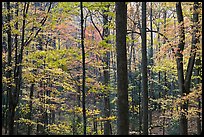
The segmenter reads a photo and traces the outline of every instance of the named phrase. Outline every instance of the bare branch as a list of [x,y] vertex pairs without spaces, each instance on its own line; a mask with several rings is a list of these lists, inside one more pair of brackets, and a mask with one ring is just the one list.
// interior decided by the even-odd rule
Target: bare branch
[[90,18],[93,25],[98,32],[102,39],[103,40],[104,40],[103,36],[98,28],[95,24],[92,17],[92,12],[91,14],[90,10],[88,10],[90,14]]
[[33,37],[32,38],[33,32],[31,33],[29,38],[26,40],[25,45],[28,45],[35,37],[36,39],[36,37],[41,30],[42,27],[45,23],[48,17],[48,13],[50,12],[52,3],[51,1],[48,9],[47,14],[41,21],[40,20],[41,26],[37,31]]

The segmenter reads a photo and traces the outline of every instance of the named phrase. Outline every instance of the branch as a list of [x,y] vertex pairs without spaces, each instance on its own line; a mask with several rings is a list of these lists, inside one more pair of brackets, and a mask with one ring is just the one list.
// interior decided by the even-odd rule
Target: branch
[[92,14],[90,11],[91,10],[88,10],[90,14],[90,17],[91,21],[95,28],[98,32],[100,36],[102,39],[103,40],[104,40],[103,36],[98,28],[93,21]]
[[128,16],[127,15],[128,19],[130,19],[130,21],[131,21],[135,24],[139,24],[133,20],[133,19]]
[[135,33],[141,36],[141,33],[139,32],[134,31],[130,30],[126,30],[130,32],[127,32],[127,34],[130,34]]
[[152,32],[157,33],[163,37],[166,38],[164,39],[168,41],[166,42],[170,42],[167,37],[163,34],[157,31],[152,30],[152,31],[148,28],[147,27],[147,32]]
[[52,3],[51,1],[48,9],[47,14],[40,22],[41,23],[41,27],[39,28],[34,36],[34,37],[31,37],[33,33],[33,31],[30,36],[27,40],[26,39],[25,45],[27,45],[35,38],[36,38],[36,37],[40,31],[42,27],[45,23],[48,17],[48,13],[50,12]]
[[193,68],[194,67],[196,54],[197,48],[196,44],[200,41],[199,40],[200,35],[197,36],[196,33],[197,35],[199,31],[197,30],[199,30],[198,27],[198,14],[199,13],[195,12],[198,8],[198,2],[194,2],[193,9],[194,9],[193,16],[193,30],[192,39],[191,50],[189,59],[188,64],[187,70],[186,73],[184,85],[187,91],[188,94],[190,91],[190,85]]

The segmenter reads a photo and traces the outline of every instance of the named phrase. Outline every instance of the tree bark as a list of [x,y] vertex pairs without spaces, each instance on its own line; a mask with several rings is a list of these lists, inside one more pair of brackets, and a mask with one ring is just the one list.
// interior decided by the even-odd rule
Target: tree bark
[[[109,85],[110,78],[109,71],[110,54],[110,53],[111,52],[107,51],[105,56],[104,59],[105,64],[104,71],[104,83],[107,88]],[[110,101],[109,96],[110,92],[108,88],[107,89],[104,94],[104,116],[106,117],[110,117]],[[108,15],[105,13],[109,11],[109,5],[107,5],[107,10],[104,10],[103,13],[103,25],[107,27],[104,27],[103,30],[103,40],[104,38],[109,36],[110,32],[107,26],[108,24]],[[110,120],[106,120],[108,121],[104,121],[104,135],[110,135],[111,133],[111,127]],[[107,45],[109,42],[110,41],[106,41]]]
[[[31,84],[30,91],[30,96],[29,107],[30,111],[28,117],[29,120],[32,120],[32,103],[34,88],[34,84]],[[32,134],[31,133],[32,127],[32,125],[28,125],[28,135]]]
[[[196,35],[198,34],[198,27],[199,29],[198,24],[199,18],[197,10],[198,8],[198,4],[199,4],[198,2],[194,2],[193,9],[193,27],[192,42],[191,53],[194,54],[190,56],[189,60],[189,68],[186,75],[188,75],[192,75],[192,73],[190,69],[193,69],[191,68],[190,67],[195,62],[196,67],[195,74],[197,76],[196,80],[195,81],[196,86],[199,86],[197,85],[201,83],[200,78],[197,78],[202,75],[200,74],[201,70],[201,61],[200,56],[199,57],[198,59],[195,59],[196,53],[195,48],[197,51],[198,47],[197,49],[196,45],[199,41],[199,39],[200,35]],[[198,116],[196,121],[197,123],[197,134],[200,135],[202,131],[201,124],[201,114],[202,113],[198,112],[197,113]],[[197,98],[198,104],[198,110],[202,109],[201,108],[201,103],[200,98]],[[189,81],[190,84],[190,82],[191,81],[187,80],[186,81],[186,84],[188,84],[188,81]],[[186,77],[186,79],[187,79],[187,76]],[[199,56],[200,54],[198,54]],[[193,63],[190,63],[191,62]]]
[[[150,86],[149,97],[152,98],[153,98],[153,92],[154,94],[153,87],[153,71],[151,69],[153,66],[153,34],[152,30],[153,30],[152,24],[153,26],[153,22],[152,7],[152,1],[150,4],[150,28],[151,32],[150,35],[151,33],[150,38],[151,36],[150,45],[150,52],[149,59],[150,57],[149,61],[150,61],[149,63],[150,67],[151,67],[149,71],[150,79]],[[152,107],[152,102],[148,102],[150,103],[149,118],[150,133],[149,133],[151,136],[151,132],[152,126],[151,128],[152,124],[152,109],[151,111]]]
[[85,57],[84,42],[84,36],[83,21],[84,23],[83,14],[83,6],[82,2],[80,2],[81,18],[81,38],[82,54],[82,61],[83,65],[82,70],[83,70],[82,83],[82,104],[83,120],[83,134],[86,135],[86,115],[85,100]]
[[[196,65],[195,76],[197,76],[197,78],[195,80],[196,87],[201,83],[201,79],[198,77],[201,77],[201,73],[200,75],[201,71],[201,60],[199,57],[197,60],[196,58],[195,65]],[[201,124],[202,120],[201,122],[201,114],[202,113],[198,112],[197,113],[198,116],[196,120],[197,124],[197,134],[200,135],[202,131]],[[203,109],[201,107],[201,102],[199,96],[197,99],[198,103],[197,108],[199,110]]]
[[[181,96],[185,96],[186,92],[184,85],[184,80],[183,63],[183,55],[182,53],[184,49],[185,41],[184,23],[182,11],[181,2],[177,2],[176,4],[176,8],[177,18],[179,25],[178,34],[179,32],[179,40],[178,49],[176,53],[177,58],[176,59],[177,64],[178,82],[179,90],[181,94]],[[188,133],[188,124],[187,119],[185,115],[185,113],[181,112],[180,125],[180,134],[183,135],[187,135]],[[181,109],[187,112],[187,102],[183,102],[185,103],[181,105]]]
[[148,86],[147,82],[148,84],[147,73],[147,53],[146,48],[147,50],[146,45],[146,2],[142,2],[142,29],[141,33],[142,41],[142,85],[143,101],[143,135],[148,135]]
[[[163,93],[163,98],[166,99],[166,95],[167,91],[166,89],[167,85],[167,75],[165,71],[164,73],[164,85],[165,87]],[[165,109],[167,108],[164,108],[162,114],[163,112],[163,117],[164,115],[163,120],[162,126],[163,130],[163,135],[165,135],[165,125],[166,121],[165,114]],[[164,35],[166,32],[166,19],[167,13],[165,9],[163,13],[164,21]],[[166,42],[165,37],[163,40],[163,44],[167,43]]]
[[[141,87],[143,85],[141,84],[141,74],[139,74],[139,84],[138,85],[139,85],[139,91],[138,91],[139,92],[139,95],[138,95],[139,97],[138,97],[139,99],[138,99],[139,100],[139,132],[141,134],[142,133],[142,105],[141,104],[142,101],[141,101],[141,92],[142,92]],[[141,67],[140,67],[141,68]],[[140,70],[141,70],[141,69]]]
[[116,43],[117,63],[117,98],[118,96],[117,103],[118,112],[117,127],[117,134],[120,135],[128,135],[129,131],[129,121],[128,108],[129,110],[128,103],[128,84],[127,65],[127,60],[126,43],[127,23],[127,4],[126,6],[125,2],[117,2],[115,3],[116,13]]
[[192,40],[192,44],[191,48],[190,57],[188,63],[187,70],[185,78],[185,82],[184,83],[185,89],[187,94],[190,93],[191,78],[194,64],[195,64],[196,48],[197,50],[196,45],[198,43],[199,39],[199,35],[197,34],[198,32],[198,11],[197,13],[198,7],[198,2],[194,2],[193,9],[193,29]]
[[7,60],[8,58],[7,64],[8,62],[8,68],[6,77],[8,81],[7,86],[7,90],[9,102],[9,109],[7,115],[8,113],[8,118],[9,124],[8,122],[9,128],[9,135],[13,135],[14,133],[14,120],[15,114],[14,101],[13,103],[14,98],[11,84],[12,84],[11,79],[12,81],[12,70],[11,66],[12,67],[11,61],[12,55],[11,57],[12,51],[12,42],[11,29],[10,20],[11,22],[10,7],[11,9],[10,4],[10,2],[7,2],[7,18],[8,28],[7,33],[8,39],[7,37],[8,43],[8,53]]

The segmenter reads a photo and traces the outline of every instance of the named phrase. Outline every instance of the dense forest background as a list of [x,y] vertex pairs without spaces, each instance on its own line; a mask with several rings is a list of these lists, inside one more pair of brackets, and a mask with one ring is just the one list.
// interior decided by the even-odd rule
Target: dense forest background
[[202,8],[202,2],[2,2],[2,82],[2,134],[35,135],[103,135],[129,134],[160,135],[174,135],[201,134],[202,128]]

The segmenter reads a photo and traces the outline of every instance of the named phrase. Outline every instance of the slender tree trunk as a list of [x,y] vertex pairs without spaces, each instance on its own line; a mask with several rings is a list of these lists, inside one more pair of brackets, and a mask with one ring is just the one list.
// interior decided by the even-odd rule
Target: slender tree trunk
[[[200,135],[202,131],[201,124],[202,120],[201,122],[201,114],[202,113],[198,112],[197,113],[198,116],[196,120],[197,124],[197,134]],[[199,57],[197,60],[196,58],[195,64],[196,62],[196,66],[195,75],[199,77],[200,76],[202,75],[200,74],[201,68],[201,61]],[[201,107],[201,102],[199,96],[197,99],[198,104],[197,108],[198,106],[198,110],[199,110],[203,109]],[[196,81],[195,82],[197,87],[199,83],[200,85],[201,80],[200,82],[200,78],[196,78]]]
[[8,132],[8,124],[9,118],[8,120],[9,110],[9,93],[7,90],[6,95],[6,109],[5,107],[6,111],[6,112],[5,116],[6,114],[5,118],[6,116],[5,121],[5,134],[9,133]]
[[[97,124],[98,124],[96,120],[96,116],[94,114],[93,119],[93,129],[95,134],[97,135],[98,133],[98,129]],[[96,104],[97,100],[96,101],[97,95],[98,94],[95,94],[94,103],[94,110],[98,109],[97,108]]]
[[[163,115],[163,121],[162,125],[163,131],[163,135],[165,135],[165,130],[166,122],[165,111],[166,113],[166,108],[163,108],[163,113],[162,111]],[[164,76],[164,86],[165,86],[163,98],[166,99],[166,95],[167,91],[166,89],[167,85],[167,75],[165,71]]]
[[147,82],[148,84],[147,71],[147,53],[146,48],[147,50],[146,45],[146,2],[142,2],[142,29],[141,33],[142,39],[142,84],[143,100],[143,135],[148,135],[148,86]]
[[[80,85],[77,85],[77,90],[78,92],[77,92],[77,107],[79,107],[80,108],[81,107],[81,92],[80,91],[82,91],[80,90]],[[77,126],[79,128],[80,122],[81,122],[81,117],[79,115],[77,115]],[[77,81],[80,82],[80,77],[79,76],[77,76]],[[77,132],[78,132],[78,131]],[[78,133],[77,134],[78,134]]]
[[[133,76],[132,67],[131,67],[132,65],[132,57],[134,53],[134,34],[132,30],[131,36],[131,39],[132,41],[130,45],[130,54],[128,64],[128,73],[129,83],[134,86],[135,84],[135,82]],[[131,112],[132,110],[131,114],[130,129],[131,131],[135,131],[135,108],[134,110],[136,103],[135,98],[134,94],[135,96],[135,86],[132,90],[131,88],[131,96],[132,100],[131,105],[132,107]],[[134,29],[135,31],[136,26],[135,22],[132,29],[133,31]],[[133,59],[133,60],[135,63],[135,59]]]
[[[29,107],[30,111],[28,117],[29,120],[32,120],[32,103],[34,88],[34,84],[31,84],[30,91],[30,98]],[[32,125],[28,125],[28,135],[32,134],[31,133],[32,127]]]
[[[150,65],[152,69],[153,66],[153,31],[152,33],[153,27],[152,28],[153,23],[152,6],[152,1],[150,4],[150,27],[151,33],[150,48],[150,57],[149,55],[150,61]],[[154,94],[153,87],[153,72],[150,68],[149,74],[150,72],[149,76],[150,74],[150,89],[149,94],[150,98],[153,98],[153,92]],[[152,102],[148,102],[150,103],[149,118],[150,133],[149,133],[151,136],[152,122],[152,110],[151,110],[153,106],[152,107]]]
[[73,112],[72,126],[72,135],[76,135],[76,121],[75,123],[76,116],[75,109]]
[[127,65],[127,60],[126,43],[127,23],[127,4],[126,6],[125,2],[116,2],[115,6],[116,8],[116,43],[117,63],[117,88],[118,92],[117,97],[118,97],[117,102],[118,113],[117,126],[117,134],[120,135],[128,135],[129,133],[129,121],[128,108],[129,110],[128,103],[128,84]]
[[[198,2],[195,2],[194,5],[193,10],[194,8],[193,19],[193,26],[192,43],[191,50],[186,73],[185,80],[184,82],[183,62],[183,55],[179,52],[182,52],[184,48],[185,42],[184,44],[185,38],[184,25],[183,20],[183,16],[182,12],[181,3],[180,2],[176,4],[176,7],[177,15],[179,26],[179,43],[178,48],[179,48],[176,54],[177,56],[177,67],[178,73],[179,89],[181,93],[182,96],[184,96],[191,92],[190,91],[191,78],[196,54],[195,50],[196,48],[196,44],[197,44],[199,39],[199,35],[197,35],[198,31],[198,12],[196,11],[198,8]],[[183,105],[182,103],[181,109],[185,110],[183,111],[185,112],[183,113],[181,113],[180,124],[181,131],[180,134],[185,135],[189,134],[188,133],[188,121],[186,117],[184,113],[187,113],[188,109],[188,101],[185,101]]]
[[[43,120],[44,125],[43,129],[44,135],[47,135],[47,128],[46,130],[48,123],[48,115],[47,111],[48,107],[47,109],[46,104],[49,104],[48,98],[47,100],[46,97],[47,95],[49,98],[49,90],[46,89],[47,86],[48,88],[48,82],[49,82],[47,78],[45,78],[46,82],[44,84],[44,110],[45,108],[44,113],[44,122]],[[47,69],[45,67],[45,63],[46,63],[44,58],[44,69]],[[47,75],[45,74],[44,74],[45,76]]]
[[[22,36],[21,47],[19,56],[17,61],[19,66],[15,69],[18,69],[16,70],[15,85],[16,86],[14,91],[13,92],[12,98],[14,99],[12,104],[12,109],[13,109],[11,114],[14,118],[15,117],[15,113],[16,113],[15,109],[18,103],[19,99],[19,95],[22,94],[20,88],[21,90],[22,82],[21,84],[22,78],[22,67],[23,53],[24,45],[25,45],[24,41],[25,35],[24,37],[25,33],[25,29],[26,17],[27,12],[28,14],[29,3],[25,3],[24,6],[23,13],[23,17],[22,32]],[[14,121],[16,119],[12,118],[11,117],[10,126],[11,130],[13,130],[13,131],[10,132],[15,132],[14,131]],[[18,81],[17,79],[18,77]],[[15,133],[11,133],[13,134]]]
[[[142,84],[141,83],[141,74],[139,74],[139,92],[138,90],[139,94],[138,97],[139,95],[139,132],[141,135],[142,131],[142,107],[141,102],[142,104],[141,97],[141,90],[142,92],[141,88]],[[140,68],[140,70],[141,70],[141,69]]]
[[[44,84],[42,80],[41,80],[39,85],[40,89],[37,94],[37,98],[39,98],[39,102],[42,104],[44,104],[44,99],[43,101],[44,92],[43,94],[44,90],[43,87],[44,87],[43,83]],[[44,120],[44,118],[43,120],[44,116],[43,107],[41,106],[38,107],[38,111],[39,113],[38,114],[40,115],[37,120],[37,123],[42,123],[43,124]],[[43,125],[41,125],[42,124],[37,124],[37,135],[43,135],[44,129]],[[42,39],[38,39],[40,40],[40,43],[42,43]],[[40,50],[43,50],[41,47]],[[42,66],[41,69],[43,69]]]
[[[164,73],[164,84],[165,88],[164,89],[163,98],[166,99],[166,94],[167,90],[166,92],[167,82],[167,75],[165,71]],[[165,113],[165,109],[167,108],[164,108],[162,114],[163,112],[163,121],[162,125],[163,131],[163,135],[165,135],[165,120],[166,122]],[[164,21],[164,35],[166,32],[166,19],[167,13],[165,9],[163,13]],[[163,41],[163,44],[167,43],[166,42],[165,38]]]
[[[15,60],[14,73],[14,83],[17,83],[18,79],[18,76],[15,74],[17,74],[17,70],[18,56],[18,34],[15,34],[15,39],[14,37],[15,45],[15,58],[14,56]],[[18,2],[16,2],[15,6],[16,10],[15,15],[16,13],[16,18],[18,18],[18,13],[19,9]],[[16,133],[18,136],[19,123],[16,123]],[[18,114],[15,115],[17,115],[17,119],[19,119],[20,115],[19,112],[19,108],[16,110]],[[18,30],[18,20],[15,24],[15,29]],[[17,85],[14,86],[16,86],[15,89],[17,89]]]
[[[3,126],[5,130],[4,129],[4,134],[6,135],[8,131],[8,113],[9,115],[8,109],[9,101],[9,97],[8,93],[10,92],[7,91],[8,87],[7,83],[6,83],[2,85],[2,103],[3,113],[2,118],[3,116],[2,122]],[[6,66],[7,62],[8,61],[4,61],[3,63],[2,61],[2,76],[6,76],[7,79],[8,73],[6,70],[7,64]],[[5,53],[7,52],[6,45],[7,47],[6,39],[6,35],[5,37],[4,35],[2,40],[6,42],[2,43],[2,48],[3,46],[5,47],[1,49],[3,50],[1,51]],[[1,3],[4,9],[5,7],[6,9],[6,4],[8,3],[4,2],[6,3]],[[3,18],[2,16],[2,20],[3,22]],[[6,107],[3,107],[4,106]],[[3,130],[2,131],[3,133]]]
[[[197,10],[198,10],[198,4],[199,4],[198,2],[194,2],[193,9],[193,29],[192,40],[191,55],[189,59],[189,69],[191,65],[192,66],[190,62],[192,62],[194,65],[194,59],[195,61],[196,68],[195,73],[195,75],[198,77],[202,74],[200,74],[201,72],[201,62],[200,55],[198,59],[195,59],[196,53],[196,51],[192,51],[197,48],[198,49],[196,46],[196,45],[199,41],[200,34],[199,36],[198,33],[198,27],[199,29],[198,24],[199,18]],[[202,131],[201,124],[201,113],[199,112],[197,112],[198,116],[196,121],[197,123],[197,134],[200,135]],[[200,98],[197,98],[198,104],[198,110],[201,110],[201,103]],[[196,87],[201,82],[199,77],[198,79],[197,77],[195,81]],[[189,72],[189,76],[191,74],[192,76],[192,72]],[[185,83],[188,84],[188,82]],[[197,54],[199,55],[201,54]],[[186,77],[187,79],[187,76]],[[189,82],[190,84],[190,81]]]
[[[104,83],[106,86],[107,88],[109,85],[110,78],[109,71],[109,67],[110,57],[110,53],[111,52],[107,51],[105,56],[104,59],[105,64],[104,71]],[[108,88],[105,94],[104,92],[104,116],[106,117],[110,117],[110,101],[109,96],[110,92]],[[108,9],[109,10],[104,10],[103,17],[103,22],[105,27],[106,25],[106,27],[103,28],[103,33],[104,31],[103,36],[104,38],[109,36],[110,32],[107,26],[107,24],[108,26],[108,15],[106,14],[104,14],[110,10]],[[111,128],[110,120],[106,120],[108,121],[104,121],[104,135],[110,135],[111,131],[110,132]],[[107,8],[109,8],[109,5],[107,5]],[[106,43],[109,43],[107,40]]]
[[84,42],[84,36],[83,21],[84,23],[83,14],[83,7],[82,2],[80,2],[81,18],[81,39],[82,53],[82,57],[83,69],[82,67],[83,71],[82,84],[82,107],[83,111],[82,109],[83,115],[83,134],[86,135],[86,115],[85,100],[85,57]]
[[[52,110],[51,108],[50,120],[50,124],[55,124],[55,110]],[[52,89],[53,85],[52,83],[51,85],[51,89]],[[53,90],[51,90],[51,91],[52,91]],[[54,94],[54,93],[53,92],[53,94]],[[52,102],[51,103],[52,105]]]
[[191,79],[193,68],[195,63],[196,51],[197,47],[196,45],[199,41],[200,33],[199,35],[198,26],[198,17],[199,17],[198,13],[197,9],[198,11],[198,2],[194,2],[193,9],[193,29],[192,40],[192,44],[191,48],[190,57],[188,63],[187,69],[185,77],[185,80],[184,84],[185,88],[187,94],[190,93]]
[[61,46],[60,48],[61,45],[60,44],[60,33],[58,31],[58,48],[60,51]]
[[[159,33],[157,39],[158,37],[158,43],[156,48],[157,49],[155,50],[160,52],[160,36]],[[161,73],[159,70],[158,75],[158,82],[160,85],[161,80]],[[159,84],[158,86],[159,98],[161,98],[161,95],[160,86]],[[158,21],[157,32],[160,32],[160,24]],[[158,102],[158,109],[160,113],[161,107],[161,106]],[[160,18],[160,11],[159,13],[159,17],[157,18]],[[159,60],[160,62],[160,59]]]
[[[179,32],[179,40],[178,49],[176,53],[177,59],[176,58],[177,66],[178,78],[178,82],[179,90],[182,96],[185,96],[186,90],[185,92],[184,81],[183,62],[183,54],[181,52],[184,50],[185,40],[184,23],[182,11],[181,2],[177,2],[176,4],[177,20],[178,18],[179,28],[178,34]],[[180,125],[180,134],[183,135],[187,135],[188,133],[188,128],[187,117],[186,119],[185,113],[181,112]],[[185,103],[181,105],[181,109],[187,112],[187,102],[183,102]]]
[[12,93],[13,92],[12,89],[12,85],[11,87],[12,81],[11,83],[12,77],[11,79],[12,74],[12,70],[11,66],[12,67],[11,61],[12,55],[11,57],[12,51],[12,44],[11,29],[10,20],[11,22],[10,7],[10,2],[7,2],[7,18],[8,28],[7,32],[8,38],[8,58],[7,56],[8,62],[7,60],[8,66],[7,74],[6,76],[8,81],[9,81],[7,85],[7,90],[9,102],[9,109],[7,115],[8,113],[8,119],[9,123],[8,121],[9,127],[9,135],[13,135],[14,133],[14,120],[15,114],[14,101],[13,103],[14,97]]

